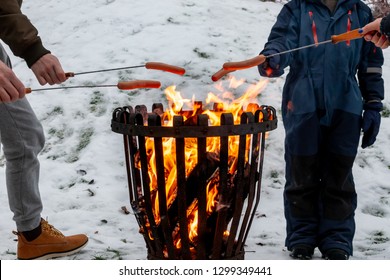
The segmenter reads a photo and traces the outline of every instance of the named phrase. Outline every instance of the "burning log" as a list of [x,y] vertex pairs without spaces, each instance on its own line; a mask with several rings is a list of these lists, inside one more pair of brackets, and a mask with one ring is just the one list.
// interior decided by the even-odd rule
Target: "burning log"
[[189,206],[192,202],[196,195],[197,186],[199,185],[201,180],[209,180],[216,171],[219,166],[219,159],[217,154],[211,152],[207,152],[202,162],[198,163],[188,176],[186,183],[186,190],[187,196],[186,205]]
[[[213,249],[215,239],[214,238],[216,232],[218,215],[221,206],[218,204],[220,188],[220,176],[218,167],[208,180],[208,193],[212,192],[213,189],[216,194],[214,198],[208,198],[208,213],[206,221],[206,225],[207,231],[204,233],[206,242],[205,249],[206,247],[206,256],[211,256]],[[237,185],[237,178],[236,173],[234,175],[228,174],[228,193],[224,193],[227,197],[228,205],[222,206],[226,208],[227,212],[225,223],[227,225],[229,224],[233,217],[235,209],[235,196]],[[187,209],[187,217],[189,220],[193,220],[197,210],[197,200],[195,197],[194,199]],[[176,222],[172,235],[174,240],[180,240],[180,225]],[[244,181],[243,185],[246,186],[249,181],[249,165],[246,165],[245,172]],[[223,243],[226,248],[229,234],[226,227],[224,228]],[[242,201],[244,201],[248,195],[248,187],[245,187],[242,192]],[[190,246],[195,249],[197,245],[197,236],[194,239],[190,241]],[[196,174],[204,175],[204,173],[198,173]]]
[[[188,212],[191,210],[188,210],[197,198],[198,187],[202,180],[206,181],[215,174],[219,166],[219,160],[216,154],[214,153],[207,152],[205,157],[203,161],[197,164],[193,170],[189,174],[185,183],[185,194],[186,192],[185,206]],[[178,226],[177,226],[179,218],[179,200],[177,195],[175,199],[168,207],[167,215],[171,227],[170,229],[173,233]],[[161,228],[159,225],[158,229],[161,233]]]

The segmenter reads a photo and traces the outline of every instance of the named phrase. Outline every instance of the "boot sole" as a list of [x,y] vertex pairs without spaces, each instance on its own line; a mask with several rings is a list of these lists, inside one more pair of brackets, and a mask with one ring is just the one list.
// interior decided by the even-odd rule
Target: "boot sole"
[[35,258],[31,258],[27,259],[18,258],[18,260],[47,260],[72,255],[78,252],[84,248],[87,244],[89,240],[87,240],[84,244],[76,248],[69,251],[63,252],[54,252],[43,255]]

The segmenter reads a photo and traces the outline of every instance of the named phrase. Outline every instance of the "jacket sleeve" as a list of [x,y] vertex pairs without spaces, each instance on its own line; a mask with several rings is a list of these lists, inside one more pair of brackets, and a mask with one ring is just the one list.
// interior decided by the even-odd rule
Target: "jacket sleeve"
[[[273,53],[279,53],[297,47],[298,43],[299,33],[299,29],[297,16],[292,12],[298,8],[294,6],[295,0],[294,3],[284,5],[281,11],[278,15],[275,23],[271,30],[268,40],[260,54],[269,55]],[[279,69],[275,70],[272,74],[273,77],[281,76],[284,72],[283,69],[287,67],[290,63],[292,56],[291,52],[280,56]],[[259,67],[259,71],[261,75],[263,75],[262,70],[260,65]]]
[[364,41],[362,50],[361,59],[359,66],[357,75],[362,96],[365,104],[375,102],[381,102],[384,98],[384,82],[382,76],[382,66],[384,62],[383,54],[381,49],[375,46],[372,42],[368,42]]
[[10,48],[15,55],[24,59],[30,68],[39,58],[45,54],[50,53],[50,51],[44,48],[41,39],[38,35],[38,31],[32,24],[28,18],[21,12],[20,5],[21,1],[15,0],[0,0],[0,39],[4,41]]
[[389,14],[384,17],[383,17],[381,21],[380,28],[381,33],[385,34],[386,36],[390,36],[390,14]]

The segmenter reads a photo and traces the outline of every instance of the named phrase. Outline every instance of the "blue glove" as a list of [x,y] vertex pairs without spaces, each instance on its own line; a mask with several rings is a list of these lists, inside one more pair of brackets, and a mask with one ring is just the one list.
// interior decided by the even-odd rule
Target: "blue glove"
[[[280,69],[280,55],[275,55],[266,59],[266,61],[258,66],[258,69],[261,76],[270,77],[278,77],[282,75],[283,75],[284,71],[283,69]],[[272,55],[279,52],[273,49],[265,49],[267,50],[263,50],[260,54],[261,54],[267,57],[267,56]]]
[[382,110],[383,106],[381,102],[373,102],[364,104],[364,110],[362,124],[363,137],[361,146],[363,149],[372,145],[373,145],[379,132],[380,125],[381,121],[381,116],[380,111]]

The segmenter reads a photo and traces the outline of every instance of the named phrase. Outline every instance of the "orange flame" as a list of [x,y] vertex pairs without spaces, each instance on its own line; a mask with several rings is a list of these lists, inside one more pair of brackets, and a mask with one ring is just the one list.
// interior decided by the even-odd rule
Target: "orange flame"
[[[217,84],[216,87],[220,94],[208,93],[206,101],[206,105],[211,103],[218,104],[217,110],[206,110],[201,113],[209,115],[209,125],[216,126],[220,125],[220,116],[222,111],[232,113],[235,124],[240,123],[240,113],[246,108],[254,112],[257,108],[252,108],[248,105],[256,102],[257,97],[266,85],[267,80],[263,80],[255,84],[250,85],[244,93],[239,97],[235,98],[232,92],[223,89],[222,82]],[[175,142],[174,138],[163,138],[164,163],[166,188],[167,206],[169,208],[176,198],[177,186],[176,176],[177,172],[176,166],[175,147]],[[164,113],[164,126],[172,126],[173,117],[181,113],[183,107],[193,108],[193,114],[196,114],[197,109],[203,110],[200,108],[196,108],[197,103],[192,99],[187,99],[183,98],[180,92],[176,90],[176,86],[170,86],[164,91],[168,100],[168,108]],[[146,145],[149,167],[148,173],[150,184],[150,188],[152,195],[152,206],[155,220],[158,225],[160,221],[159,204],[157,188],[157,169],[155,163],[154,142],[153,138],[146,138]],[[218,203],[219,176],[217,171],[207,182],[207,211],[208,215],[216,211]],[[185,138],[185,172],[187,177],[197,164],[198,159],[197,150],[197,139],[193,139]],[[187,210],[189,239],[192,244],[196,244],[197,236],[197,226],[198,220],[197,201],[195,200]],[[232,158],[229,162],[229,170],[230,174],[234,174],[238,150],[238,137],[231,136],[229,139],[229,152]],[[209,137],[207,140],[207,152],[219,155],[219,149],[220,145],[218,137]],[[233,89],[237,89],[245,83],[245,79],[237,80],[232,76],[229,87]],[[174,237],[174,241],[176,248],[181,248],[181,239],[178,233]],[[249,146],[250,136],[246,138]],[[183,116],[185,120],[192,116]],[[229,232],[225,232],[225,236],[228,236]]]

